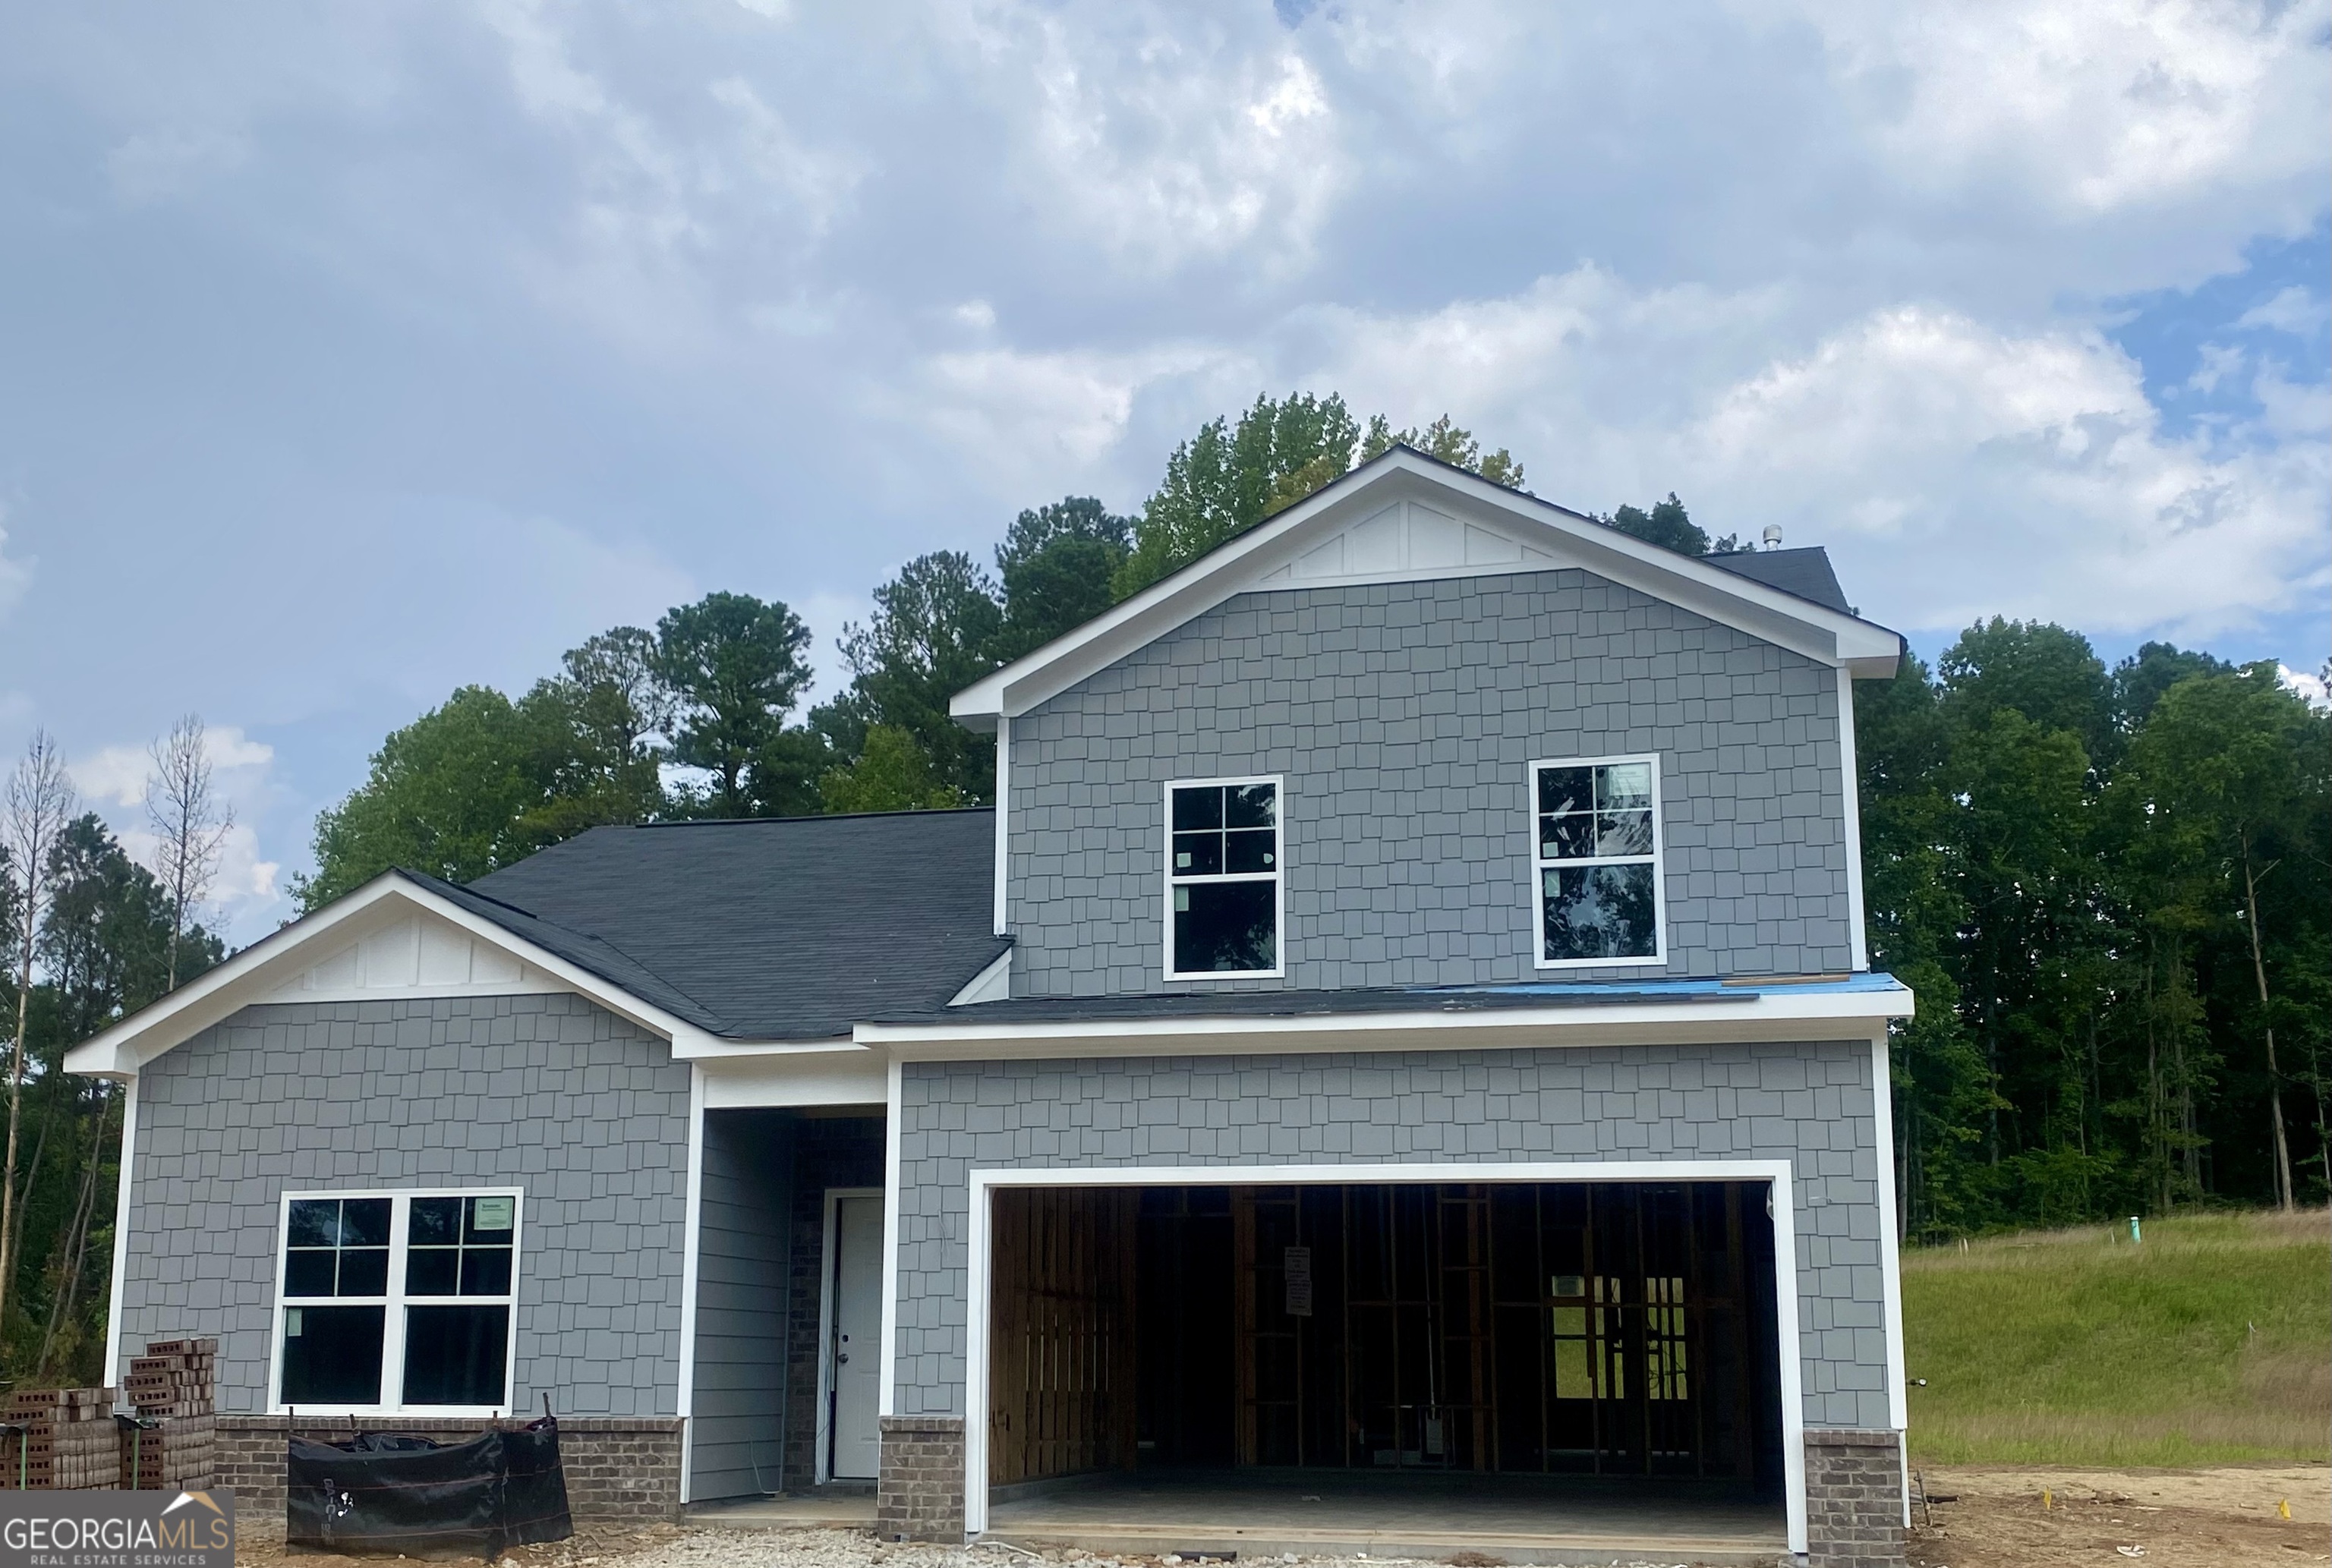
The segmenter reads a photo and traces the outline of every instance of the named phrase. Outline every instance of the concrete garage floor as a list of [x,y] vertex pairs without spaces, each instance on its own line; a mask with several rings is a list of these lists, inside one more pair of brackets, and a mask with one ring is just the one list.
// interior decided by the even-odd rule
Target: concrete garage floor
[[1235,1471],[1157,1471],[1092,1477],[991,1503],[986,1538],[1027,1546],[1071,1544],[1094,1550],[1161,1555],[1180,1551],[1238,1552],[1244,1561],[1267,1554],[1445,1557],[1467,1551],[1516,1563],[1609,1563],[1615,1558],[1770,1566],[1787,1549],[1782,1509],[1708,1484],[1551,1477],[1245,1469]]

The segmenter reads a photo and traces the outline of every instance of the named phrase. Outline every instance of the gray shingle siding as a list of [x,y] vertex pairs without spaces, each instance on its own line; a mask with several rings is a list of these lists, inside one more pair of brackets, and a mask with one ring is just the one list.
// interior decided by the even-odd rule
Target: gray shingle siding
[[541,996],[251,1006],[145,1066],[140,1076],[121,1317],[116,1329],[126,1354],[157,1336],[217,1334],[219,1409],[250,1413],[266,1410],[281,1194],[284,1191],[499,1184],[524,1189],[515,1370],[517,1408],[536,1408],[546,1391],[562,1415],[632,1416],[675,1414],[691,1075],[664,1043],[577,996]]
[[782,1112],[713,1111],[705,1113],[701,1185],[690,1500],[750,1496],[779,1489],[785,1409],[790,1263],[788,1242],[791,1159],[790,1123]]
[[902,1416],[963,1414],[969,1173],[973,1168],[1218,1166],[1235,1182],[1239,1166],[1416,1162],[1424,1180],[1461,1180],[1467,1162],[1785,1159],[1793,1166],[1804,1420],[1811,1426],[1888,1426],[1872,1048],[1866,1041],[1822,1043],[907,1065],[902,1080],[895,1410]]
[[1285,775],[1286,979],[1209,984],[1315,988],[1516,981],[1559,972],[1535,970],[1525,769],[1534,760],[1657,752],[1662,763],[1668,974],[1706,975],[1841,971],[1850,965],[1837,679],[1830,667],[1582,571],[1564,571],[1242,594],[1011,722],[1009,923],[1017,936],[1014,994],[1069,996],[1154,990],[1161,983],[1163,783],[1178,778]]

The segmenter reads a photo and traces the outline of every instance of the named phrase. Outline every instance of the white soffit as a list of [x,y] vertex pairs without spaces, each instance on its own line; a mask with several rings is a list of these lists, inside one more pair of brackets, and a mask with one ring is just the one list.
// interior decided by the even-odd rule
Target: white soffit
[[405,996],[456,996],[562,992],[571,989],[502,945],[481,939],[446,921],[416,912],[386,924],[300,970],[263,999],[270,1002],[377,999]]
[[999,717],[1021,714],[1242,592],[1570,569],[1582,569],[1859,676],[1891,676],[1904,647],[1899,635],[1692,558],[1669,551],[1527,494],[1510,490],[1397,447],[1086,624],[957,693],[950,712],[972,728],[990,729]]

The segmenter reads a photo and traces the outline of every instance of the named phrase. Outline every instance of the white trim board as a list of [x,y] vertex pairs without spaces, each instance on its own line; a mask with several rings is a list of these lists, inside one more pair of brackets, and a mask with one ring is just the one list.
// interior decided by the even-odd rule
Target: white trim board
[[107,1324],[107,1343],[102,1385],[119,1388],[121,1359],[122,1315],[134,1174],[136,1125],[139,1082],[133,1076],[123,1084],[123,1120],[118,1167],[118,1186]]
[[1867,942],[1865,897],[1853,684],[1850,673],[1841,668],[1838,673],[1839,729],[1847,864],[1847,894],[1850,966],[1854,971],[1867,971],[1869,967]]
[[696,1429],[693,1420],[701,1255],[702,1184],[707,1078],[705,1068],[692,1063],[690,1073],[690,1103],[685,1177],[677,1387],[675,1413],[683,1419],[683,1439],[681,1452],[680,1496],[690,1501]]
[[[1506,489],[1407,448],[1395,447],[1100,616],[959,693],[950,703],[952,715],[979,730],[1028,711],[1150,642],[1242,592],[1303,586],[1295,565],[1349,529],[1357,534],[1396,505],[1418,505],[1433,517],[1450,519],[1461,540],[1457,559],[1437,566],[1410,542],[1400,547],[1405,566],[1352,574],[1352,580],[1393,580],[1496,571],[1580,569],[1817,660],[1868,677],[1890,677],[1898,666],[1905,642],[1897,633],[1641,540],[1526,493]],[[1465,560],[1477,533],[1515,550],[1515,560]],[[1341,566],[1320,580],[1342,579]]]
[[1787,1160],[1471,1162],[1167,1167],[1034,1167],[970,1170],[965,1330],[965,1525],[973,1535],[987,1528],[987,1421],[989,1355],[991,1192],[1001,1186],[1094,1187],[1210,1185],[1374,1184],[1387,1183],[1725,1181],[1770,1182],[1773,1197],[1776,1320],[1788,1544],[1792,1553],[1807,1552],[1807,1513],[1803,1465],[1802,1355],[1797,1284],[1802,1270],[1796,1242],[1792,1166]]
[[1889,1019],[1912,1017],[1915,1002],[1907,988],[1879,991],[1760,992],[1746,999],[1485,1009],[1456,1011],[1252,1015],[992,1022],[950,1018],[927,1023],[857,1026],[854,1036],[861,1044],[884,1048],[896,1060],[1030,1059],[1061,1056],[1363,1050],[1556,1047],[1620,1045],[1866,1040]]
[[897,1305],[902,1141],[901,1112],[903,1077],[903,1064],[894,1058],[887,1066],[884,1205],[884,1242],[878,1418],[895,1416],[895,1385],[898,1321]]

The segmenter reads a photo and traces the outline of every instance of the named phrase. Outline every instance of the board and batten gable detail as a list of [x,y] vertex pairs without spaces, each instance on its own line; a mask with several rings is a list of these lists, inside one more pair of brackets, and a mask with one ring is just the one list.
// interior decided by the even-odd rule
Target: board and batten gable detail
[[1834,667],[1578,569],[1249,591],[1197,617],[1011,721],[1007,876],[1015,997],[1113,995],[1156,990],[1162,982],[1163,786],[1180,778],[1280,776],[1286,864],[1281,978],[1210,981],[1224,990],[1517,983],[1541,979],[1529,766],[1546,758],[1658,757],[1666,964],[1568,970],[1565,979],[1782,975],[1844,971],[1851,968],[1849,851],[1838,679]]
[[1867,1040],[1800,1043],[1009,1061],[903,1063],[895,1118],[897,1205],[892,1396],[897,1416],[962,1416],[966,1399],[970,1181],[973,1171],[1207,1169],[1238,1185],[1243,1168],[1414,1166],[1419,1181],[1464,1181],[1467,1165],[1561,1164],[1592,1181],[1598,1164],[1782,1162],[1792,1171],[1802,1403],[1808,1426],[1887,1428],[1889,1412],[1887,1291],[1872,1047]]
[[218,1398],[223,1412],[268,1410],[283,1192],[512,1188],[524,1192],[511,1408],[535,1409],[548,1391],[562,1415],[640,1417],[677,1415],[691,1074],[664,1041],[574,994],[265,1004],[245,1008],[147,1064],[139,1074],[116,1335],[128,1354],[152,1339],[197,1334],[219,1337]]

